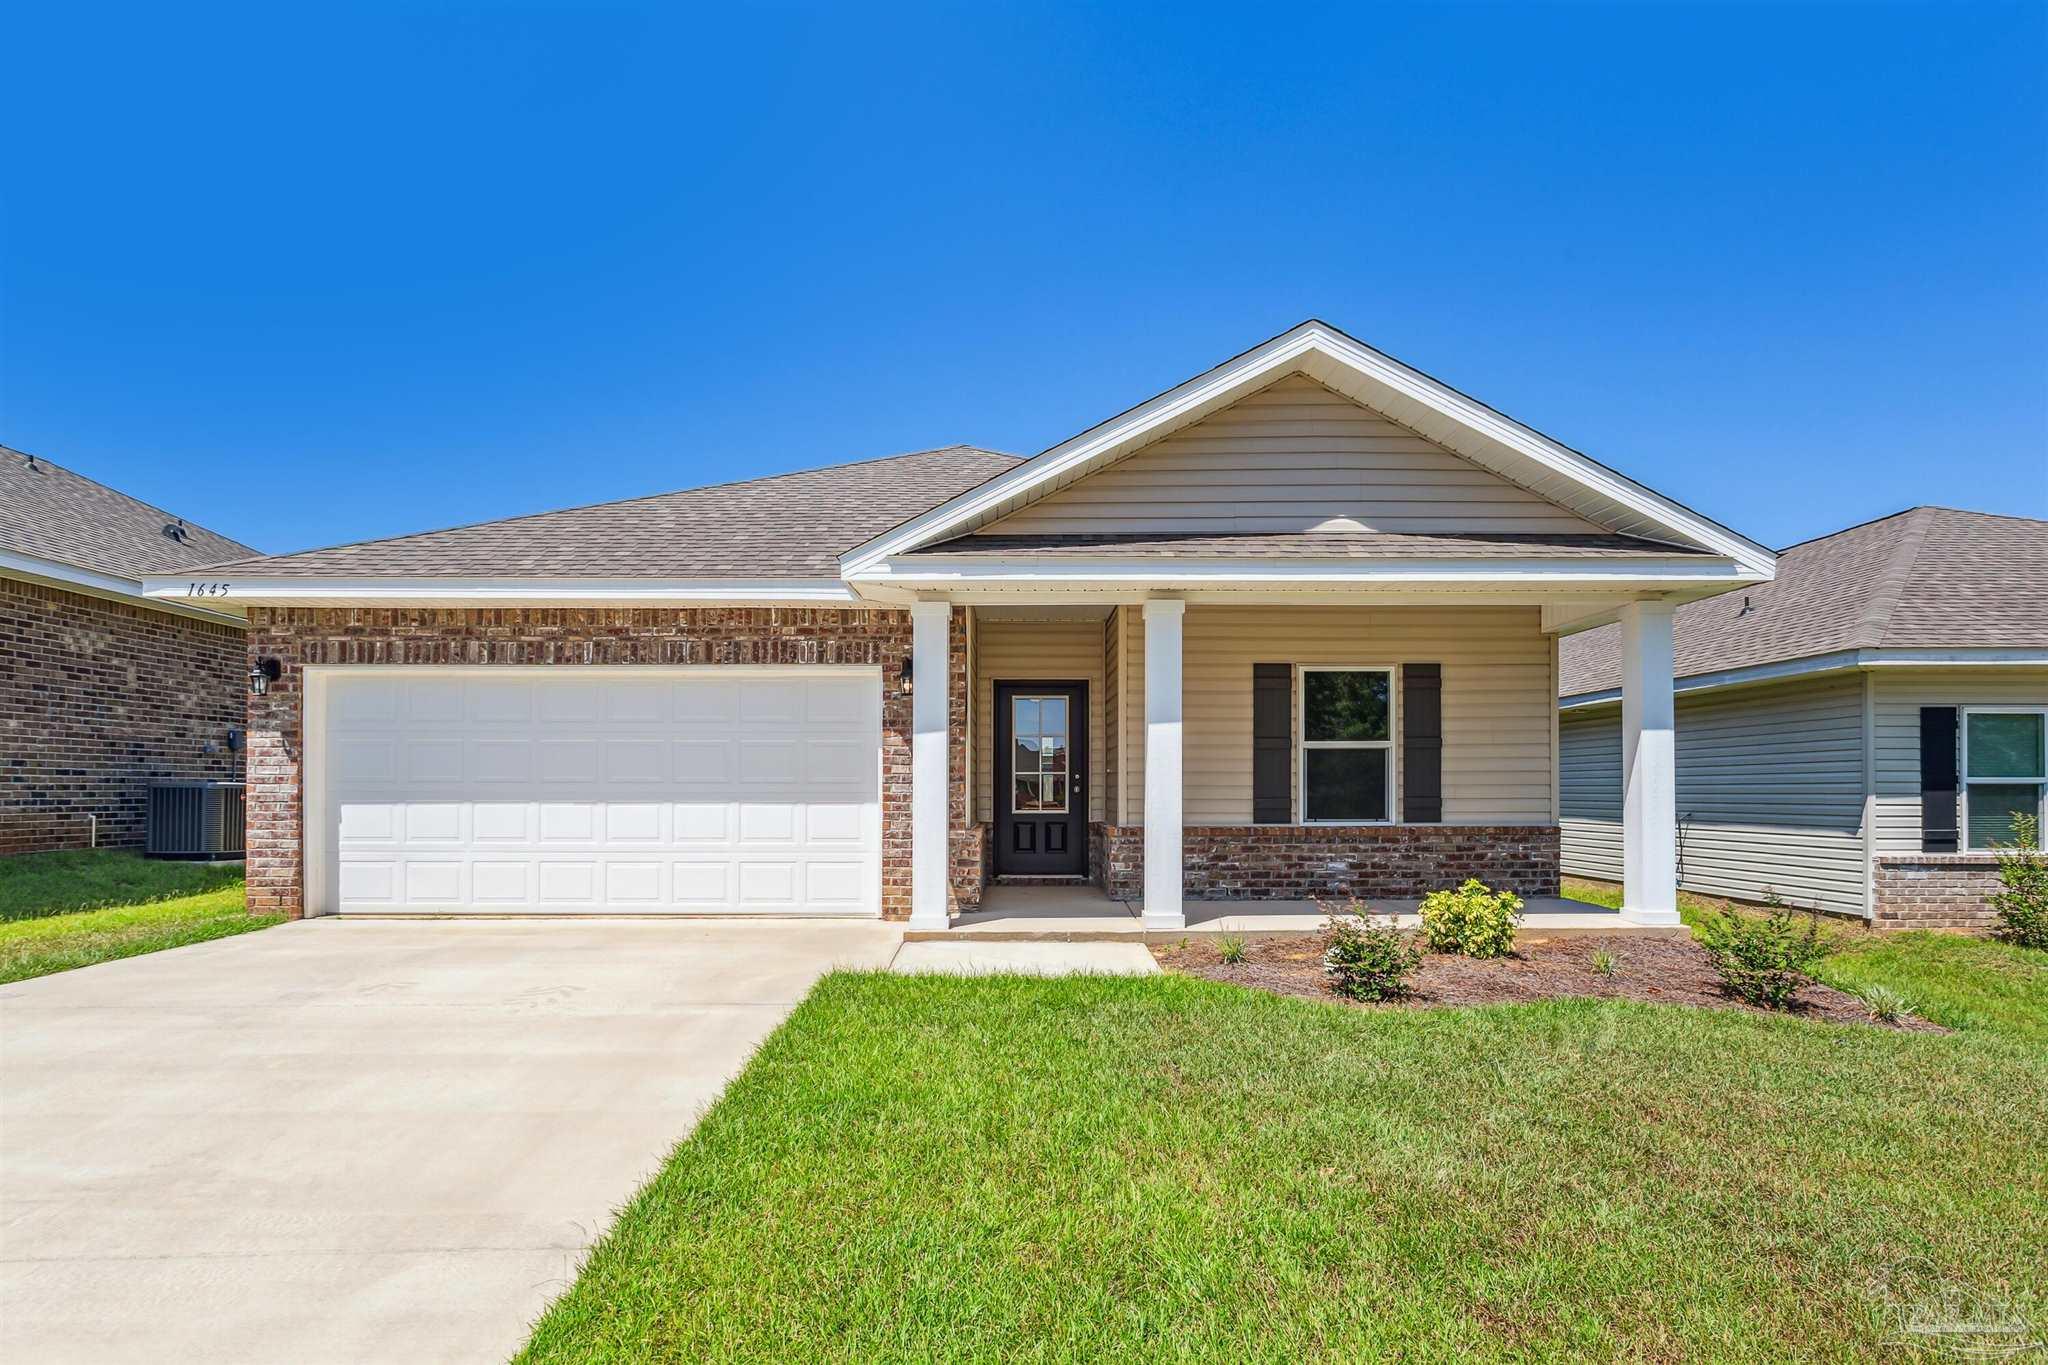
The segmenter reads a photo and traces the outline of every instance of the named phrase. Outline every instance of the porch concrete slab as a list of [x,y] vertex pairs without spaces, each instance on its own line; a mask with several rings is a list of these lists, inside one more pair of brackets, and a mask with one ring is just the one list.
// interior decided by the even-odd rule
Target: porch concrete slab
[[[1116,942],[1167,942],[1198,935],[1295,936],[1321,932],[1326,912],[1315,901],[1186,901],[1186,928],[1176,931],[1146,930],[1136,904],[1111,900],[1096,886],[1004,886],[988,887],[980,909],[960,915],[948,930],[907,933],[906,941]],[[1523,933],[1688,932],[1682,925],[1664,931],[1626,923],[1615,910],[1562,897],[1532,897],[1524,902]],[[1418,899],[1380,899],[1362,903],[1368,914],[1391,917],[1402,928],[1420,925]]]
[[534,1317],[573,1280],[585,1251],[824,970],[886,967],[901,940],[899,928],[874,922],[585,921],[312,921],[0,986],[0,1360],[50,1362],[502,1361],[520,1346]]
[[890,969],[901,974],[988,975],[1009,974],[1056,976],[1079,974],[1128,975],[1156,974],[1160,969],[1143,942],[982,941],[963,939],[950,941],[905,941]]

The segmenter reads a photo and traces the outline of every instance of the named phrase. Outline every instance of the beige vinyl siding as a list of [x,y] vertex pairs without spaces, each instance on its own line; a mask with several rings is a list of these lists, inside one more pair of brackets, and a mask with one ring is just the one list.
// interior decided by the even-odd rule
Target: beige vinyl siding
[[1089,694],[1089,818],[1097,822],[1103,818],[1105,786],[1097,777],[1102,772],[1105,747],[1104,706],[1104,624],[1102,620],[1000,620],[978,613],[975,624],[974,721],[975,819],[986,822],[994,820],[994,683],[1008,681],[1087,681]]
[[1986,666],[1956,669],[1905,667],[1873,669],[1876,779],[1875,806],[1876,850],[1879,855],[1921,852],[1921,803],[1919,761],[1919,708],[1924,705],[1967,707],[1971,705],[2048,706],[2048,668]]
[[[1548,824],[1553,817],[1551,649],[1535,608],[1288,607],[1191,604],[1186,611],[1183,644],[1185,822],[1190,825],[1239,825],[1252,823],[1252,672],[1254,663],[1388,665],[1433,662],[1442,664],[1444,820],[1448,823]],[[1129,737],[1119,772],[1127,823],[1143,822],[1144,638],[1141,612],[1122,611],[1120,723]]]
[[989,534],[1184,531],[1215,533],[1347,531],[1428,532],[1464,531],[1588,533],[1605,529],[1296,374],[982,529]]
[[1104,737],[1098,784],[1103,819],[1114,825],[1122,819],[1121,797],[1122,747],[1125,741],[1124,728],[1121,724],[1120,694],[1121,688],[1121,608],[1113,610],[1102,624],[1104,651],[1104,685],[1102,697],[1098,703],[1102,713]]
[[[1697,892],[1757,901],[1771,890],[1790,903],[1861,914],[1865,904],[1865,864],[1862,828],[1864,773],[1861,677],[1853,675],[1680,696],[1677,703],[1676,808],[1680,826],[1680,885]],[[1618,704],[1570,711],[1561,720],[1564,754],[1561,766],[1564,870],[1571,875],[1620,878],[1621,745]]]

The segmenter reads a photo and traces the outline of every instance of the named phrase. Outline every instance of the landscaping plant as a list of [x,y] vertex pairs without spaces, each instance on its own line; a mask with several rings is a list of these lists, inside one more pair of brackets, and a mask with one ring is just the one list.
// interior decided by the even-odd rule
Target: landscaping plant
[[1407,978],[1420,966],[1421,953],[1389,917],[1370,917],[1353,908],[1331,914],[1325,933],[1324,972],[1332,992],[1357,1000],[1372,1001],[1399,999],[1408,994]]
[[1454,891],[1436,891],[1424,898],[1420,910],[1424,942],[1431,951],[1457,953],[1476,958],[1498,958],[1511,952],[1523,902],[1509,891],[1495,892],[1476,878],[1467,880]]
[[1592,970],[1598,975],[1604,977],[1614,977],[1616,970],[1616,960],[1611,952],[1603,948],[1595,950],[1591,959]]
[[1696,930],[1697,938],[1712,956],[1725,990],[1747,1003],[1776,1010],[1786,1009],[1797,989],[1811,979],[1811,969],[1826,953],[1818,915],[1798,916],[1775,900],[1770,914],[1761,916],[1722,911],[1703,915]]
[[1999,876],[2003,889],[1987,898],[2000,919],[1996,936],[2020,947],[2048,950],[2048,859],[2044,859],[2040,850],[2038,821],[2033,815],[2019,815],[2013,819],[2014,844],[1997,848]]
[[1860,992],[1860,997],[1878,1021],[1887,1024],[1895,1024],[1914,1014],[1911,1002],[1903,993],[1883,985],[1870,985]]
[[1246,943],[1241,937],[1225,936],[1218,939],[1217,945],[1221,961],[1227,964],[1241,964],[1246,958]]

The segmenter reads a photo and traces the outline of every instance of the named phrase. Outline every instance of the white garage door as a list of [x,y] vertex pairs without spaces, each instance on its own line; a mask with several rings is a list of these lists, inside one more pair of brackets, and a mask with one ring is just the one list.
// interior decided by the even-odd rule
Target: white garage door
[[313,876],[327,893],[314,908],[347,912],[879,914],[880,678],[875,670],[722,668],[555,667],[532,669],[395,668],[314,674],[309,720],[324,731],[315,766],[326,769],[321,808],[308,811],[319,847]]

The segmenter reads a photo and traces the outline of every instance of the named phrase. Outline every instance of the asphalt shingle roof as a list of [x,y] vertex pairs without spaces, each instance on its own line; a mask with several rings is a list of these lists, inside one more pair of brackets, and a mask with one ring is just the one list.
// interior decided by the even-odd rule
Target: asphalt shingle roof
[[131,580],[151,573],[170,572],[256,553],[253,548],[187,521],[182,540],[165,531],[180,518],[43,458],[0,446],[0,549]]
[[552,579],[658,578],[747,580],[837,578],[839,554],[1018,464],[1018,457],[968,446],[953,447],[361,543],[215,564],[222,573],[267,577],[494,577]]
[[1180,558],[1478,558],[1679,557],[1707,552],[1624,535],[1604,534],[1544,534],[1325,532],[1315,533],[1160,534],[1154,533],[975,535],[923,547],[909,557],[1049,557],[1097,555]]
[[[1923,506],[1782,550],[1773,583],[1680,606],[1675,621],[1676,675],[1681,678],[1856,649],[1951,647],[2048,648],[2048,521]],[[1620,686],[1620,626],[1611,624],[1562,639],[1560,646],[1560,695],[1566,698]]]

